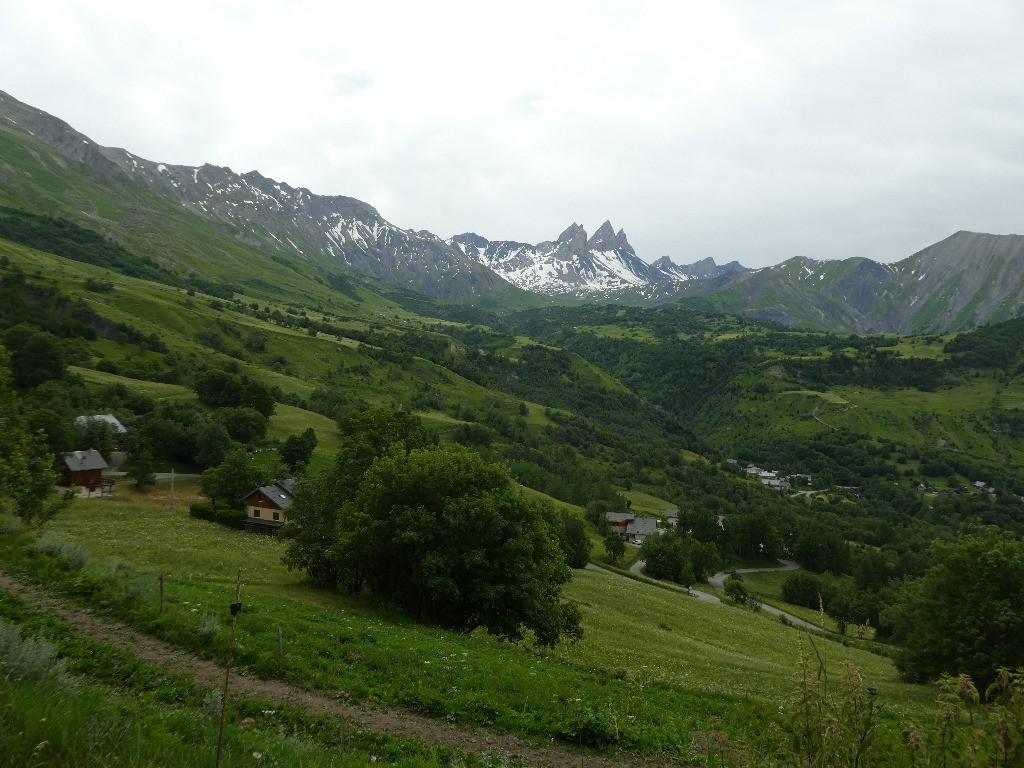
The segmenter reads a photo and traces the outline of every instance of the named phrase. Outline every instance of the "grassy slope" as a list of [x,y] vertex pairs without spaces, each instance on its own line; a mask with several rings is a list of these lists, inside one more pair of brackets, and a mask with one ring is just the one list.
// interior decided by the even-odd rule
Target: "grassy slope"
[[[85,547],[98,560],[123,560],[139,568],[168,574],[180,599],[202,614],[228,597],[237,569],[242,569],[246,602],[253,606],[254,619],[241,622],[239,640],[243,645],[265,643],[275,621],[284,622],[286,638],[309,632],[303,643],[292,642],[290,653],[302,654],[307,641],[313,654],[321,633],[385,633],[391,650],[389,677],[429,692],[433,686],[448,685],[481,691],[502,690],[504,702],[489,704],[500,709],[523,706],[541,691],[519,677],[537,675],[553,687],[546,695],[558,698],[572,676],[567,670],[580,670],[582,689],[622,717],[648,715],[682,692],[708,712],[720,712],[724,703],[748,699],[774,708],[789,699],[800,655],[811,650],[805,634],[764,616],[725,606],[708,605],[677,593],[594,572],[576,572],[566,593],[583,608],[585,636],[581,644],[563,645],[541,657],[477,633],[467,638],[413,625],[398,617],[375,611],[368,602],[308,588],[280,563],[283,542],[233,531],[189,518],[180,503],[171,511],[163,494],[150,499],[127,493],[114,500],[82,500],[53,524],[53,529]],[[935,693],[929,688],[898,683],[891,663],[882,657],[818,640],[833,666],[847,660],[860,667],[902,717],[926,712]],[[312,659],[320,685],[365,686],[385,685],[372,673],[356,664],[331,672]],[[590,688],[587,669],[630,681],[627,689]],[[424,663],[444,664],[440,678],[421,676]],[[377,654],[380,650],[357,644],[350,651]],[[445,661],[453,653],[471,658],[454,665]],[[332,609],[310,624],[310,610]],[[551,704],[539,701],[531,705],[545,710]],[[188,497],[187,487],[181,488],[178,499]],[[750,714],[733,713],[742,720]],[[403,649],[417,648],[411,656]]]

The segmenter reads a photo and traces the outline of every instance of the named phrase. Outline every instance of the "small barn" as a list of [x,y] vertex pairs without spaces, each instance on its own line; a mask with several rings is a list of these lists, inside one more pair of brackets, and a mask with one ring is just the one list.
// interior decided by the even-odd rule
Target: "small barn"
[[246,524],[247,531],[269,535],[276,535],[281,527],[287,522],[287,511],[293,500],[293,479],[285,479],[272,484],[255,489],[247,495],[245,501],[247,513]]
[[74,451],[61,454],[62,464],[62,485],[69,487],[76,486],[88,488],[90,492],[97,489],[102,489],[104,481],[101,473],[109,466],[102,456],[95,448],[85,451]]

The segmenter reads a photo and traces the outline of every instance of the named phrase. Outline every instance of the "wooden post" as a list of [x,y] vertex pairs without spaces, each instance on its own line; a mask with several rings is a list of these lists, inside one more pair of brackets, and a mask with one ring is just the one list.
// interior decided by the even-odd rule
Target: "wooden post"
[[165,580],[165,576],[162,572],[159,577],[159,590],[160,610],[161,615],[164,608]]
[[224,686],[222,696],[222,703],[219,732],[215,765],[219,768],[222,749],[224,724],[226,712],[226,702],[228,693],[231,663],[237,616],[240,611],[240,599],[241,569],[239,569],[237,575],[235,597],[235,601],[231,608],[232,617]]
[[283,660],[283,646],[282,629],[280,625],[278,625],[277,630],[277,634],[278,654],[279,660]]
[[175,471],[173,466],[171,470],[169,502],[170,508],[172,511],[174,508],[174,491]]

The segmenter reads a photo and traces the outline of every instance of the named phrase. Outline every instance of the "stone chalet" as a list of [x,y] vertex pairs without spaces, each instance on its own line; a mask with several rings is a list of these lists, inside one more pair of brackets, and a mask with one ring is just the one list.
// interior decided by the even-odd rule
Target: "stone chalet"
[[287,510],[293,502],[293,479],[287,479],[252,490],[245,499],[247,515],[245,527],[247,531],[269,535],[276,535],[281,527],[287,522]]

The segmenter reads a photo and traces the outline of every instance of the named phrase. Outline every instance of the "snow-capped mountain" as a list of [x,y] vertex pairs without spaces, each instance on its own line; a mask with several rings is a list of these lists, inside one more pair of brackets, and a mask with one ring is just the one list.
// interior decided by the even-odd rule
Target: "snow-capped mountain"
[[23,103],[0,91],[0,117],[104,176],[134,182],[171,199],[207,219],[228,223],[236,238],[251,246],[327,266],[343,264],[354,270],[406,288],[449,300],[470,301],[490,291],[510,290],[510,286],[495,273],[470,260],[430,232],[403,229],[385,220],[372,206],[349,196],[322,196],[265,177],[255,171],[240,175],[228,168],[205,164],[198,167],[158,163],[137,156],[124,149],[101,146],[59,119]]
[[717,267],[712,259],[706,259],[693,265],[675,265],[667,255],[651,265],[639,258],[622,230],[615,231],[610,222],[606,220],[589,239],[585,229],[577,223],[572,224],[553,241],[547,241],[534,245],[512,241],[490,241],[472,232],[458,235],[446,241],[455,249],[496,272],[511,283],[532,292],[550,295],[572,295],[583,298],[593,295],[634,291],[643,295],[650,286],[672,283],[746,269],[735,262],[724,267]]

